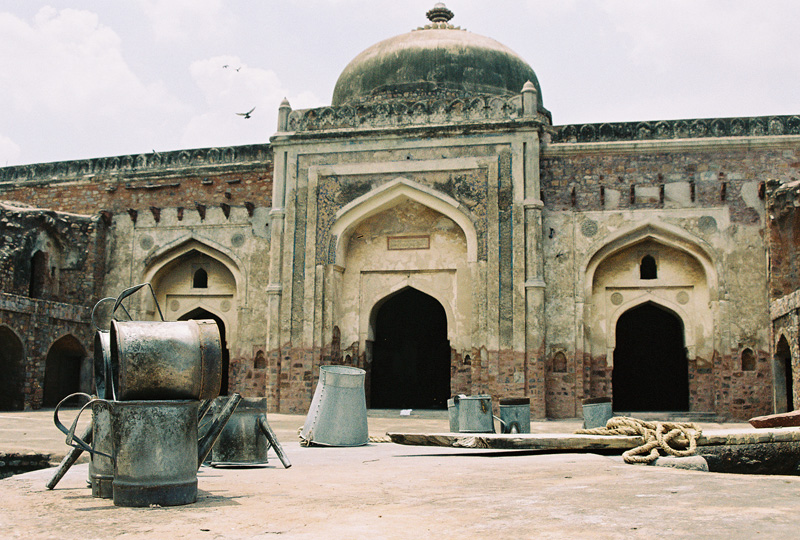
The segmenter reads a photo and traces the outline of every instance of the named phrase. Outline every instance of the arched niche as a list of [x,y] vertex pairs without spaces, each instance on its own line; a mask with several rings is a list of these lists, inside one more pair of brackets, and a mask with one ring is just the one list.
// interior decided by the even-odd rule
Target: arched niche
[[[234,336],[237,328],[237,314],[240,301],[239,284],[244,281],[238,265],[226,254],[208,245],[193,239],[176,246],[157,257],[145,270],[143,280],[151,283],[165,319],[173,320],[190,311],[200,309],[216,314],[224,323],[230,340]],[[156,317],[153,305],[148,310]]]
[[330,232],[334,247],[335,259],[333,263],[339,266],[345,266],[348,246],[354,228],[368,218],[406,201],[414,201],[446,216],[459,226],[463,232],[467,248],[467,262],[477,261],[477,233],[468,213],[460,203],[451,197],[405,178],[398,178],[354,200],[335,213],[335,220]]

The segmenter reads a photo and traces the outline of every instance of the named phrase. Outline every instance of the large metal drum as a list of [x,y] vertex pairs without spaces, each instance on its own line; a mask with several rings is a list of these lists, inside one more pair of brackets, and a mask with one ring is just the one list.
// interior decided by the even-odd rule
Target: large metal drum
[[219,328],[214,320],[190,320],[165,322],[143,321],[111,321],[111,380],[118,400],[148,400],[213,399],[219,395],[221,383],[222,352]]
[[178,400],[174,401],[126,401],[108,402],[111,415],[113,450],[115,461],[113,485],[113,501],[115,505],[129,507],[146,507],[151,505],[170,506],[189,504],[195,502],[197,494],[198,438],[197,422],[199,402],[195,400]]

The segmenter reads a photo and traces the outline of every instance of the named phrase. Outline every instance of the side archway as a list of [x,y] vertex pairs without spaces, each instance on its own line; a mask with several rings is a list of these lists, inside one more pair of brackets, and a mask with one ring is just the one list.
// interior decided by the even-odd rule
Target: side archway
[[73,335],[65,335],[54,342],[48,351],[45,362],[45,371],[43,401],[43,407],[55,407],[61,399],[72,393],[81,391],[81,371],[89,366],[86,350]]
[[774,408],[776,413],[789,412],[794,410],[794,393],[795,391],[792,355],[790,345],[785,335],[781,334],[776,346],[773,361]]
[[0,328],[0,374],[0,410],[22,410],[24,406],[24,397],[23,388],[25,376],[24,365],[25,353],[22,341],[13,330],[3,324]]

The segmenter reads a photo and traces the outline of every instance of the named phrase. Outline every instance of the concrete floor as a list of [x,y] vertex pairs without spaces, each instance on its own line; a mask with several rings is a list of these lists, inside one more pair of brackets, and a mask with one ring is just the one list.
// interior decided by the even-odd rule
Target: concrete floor
[[[196,504],[167,508],[116,508],[110,500],[93,499],[86,485],[87,463],[75,465],[52,492],[44,487],[54,470],[41,470],[0,480],[0,529],[4,538],[119,539],[158,538],[178,539],[299,538],[364,539],[403,538],[653,538],[796,539],[800,532],[800,477],[719,474],[624,464],[620,457],[591,454],[540,454],[521,452],[496,452],[376,443],[356,448],[301,447],[297,441],[297,431],[305,417],[273,414],[268,419],[294,466],[285,470],[272,452],[266,468],[201,468],[198,477],[199,495]],[[19,449],[65,452],[64,438],[52,424],[52,412],[0,413],[0,452]],[[385,412],[369,419],[370,434],[379,436],[387,432],[447,432],[445,413],[399,417]],[[580,427],[580,421],[534,422],[531,431],[569,433]],[[742,425],[703,424],[707,429]]]

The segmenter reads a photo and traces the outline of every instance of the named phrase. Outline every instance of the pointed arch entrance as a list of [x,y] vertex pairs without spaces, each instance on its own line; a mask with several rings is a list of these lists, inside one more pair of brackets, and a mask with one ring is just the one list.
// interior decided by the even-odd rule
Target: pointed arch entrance
[[375,336],[370,373],[370,407],[396,409],[444,409],[450,394],[450,346],[447,336],[447,318],[444,308],[436,299],[416,289],[408,287],[385,300],[377,309],[375,316]]
[[24,406],[23,386],[24,382],[24,370],[23,366],[24,354],[23,344],[17,335],[9,328],[5,326],[0,326],[0,410],[22,410]]
[[613,407],[615,411],[686,411],[689,407],[688,361],[685,348],[683,323],[679,317],[654,303],[648,302],[628,310],[619,317],[616,326],[616,347],[614,351],[614,359],[612,380],[613,390]]
[[221,354],[222,358],[221,373],[220,395],[228,395],[229,369],[229,351],[226,339],[226,330],[225,325],[222,319],[214,314],[202,308],[196,308],[179,317],[177,320],[181,321],[196,320],[206,320],[210,319],[215,321],[219,328],[221,344]]
[[66,335],[54,342],[50,348],[46,357],[43,400],[43,407],[55,407],[61,399],[70,394],[81,391],[81,367],[87,357],[86,350],[74,336]]
[[788,342],[785,336],[782,334],[776,348],[774,363],[775,410],[779,413],[784,412],[789,412],[794,410],[794,392],[792,364],[791,350]]

